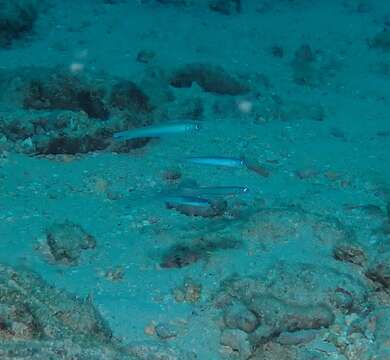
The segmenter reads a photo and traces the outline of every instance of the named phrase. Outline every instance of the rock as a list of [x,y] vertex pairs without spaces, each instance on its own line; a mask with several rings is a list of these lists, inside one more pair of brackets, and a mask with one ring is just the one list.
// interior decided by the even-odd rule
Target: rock
[[[382,353],[387,352],[387,355],[390,355],[390,321],[389,323],[390,315],[390,306],[382,306],[375,309],[369,316],[369,322],[373,328],[374,332],[375,339],[375,343],[378,350]],[[382,357],[379,359],[388,359],[388,357]]]
[[47,5],[46,1],[32,0],[2,0],[0,8],[0,47],[8,47],[16,40],[32,32],[35,23],[41,10]]
[[293,345],[305,344],[311,341],[316,337],[317,333],[315,330],[298,330],[300,331],[288,332],[283,332],[279,335],[275,341],[276,341],[281,344],[290,346]]
[[284,56],[284,48],[281,46],[279,45],[275,45],[271,47],[271,54],[276,58],[283,58]]
[[320,265],[319,266],[299,263],[295,264],[280,263],[275,265],[266,275],[268,283],[267,289],[277,297],[288,303],[290,302],[297,303],[304,305],[322,304],[336,312],[336,310],[340,310],[340,303],[335,300],[338,296],[346,296],[345,302],[348,306],[352,306],[352,310],[356,312],[362,311],[366,306],[367,299],[372,289],[372,287],[364,275],[358,272],[351,272],[348,267],[345,271],[339,271],[331,267]]
[[75,73],[63,68],[46,68],[32,67],[0,72],[0,107],[5,110],[0,114],[0,131],[10,140],[6,145],[9,150],[26,153],[43,154],[74,154],[107,149],[118,152],[123,152],[146,145],[148,139],[139,139],[132,141],[112,142],[112,133],[142,126],[151,125],[150,114],[153,108],[148,97],[139,86],[130,81],[114,79],[102,74],[98,75],[89,72]]
[[196,248],[192,248],[188,246],[183,245],[179,245],[172,248],[164,255],[160,264],[161,268],[180,268],[188,266],[196,262],[202,258],[201,254]]
[[231,15],[235,13],[240,13],[242,8],[241,0],[211,0],[209,3],[209,8],[214,11],[218,12],[225,15]]
[[315,67],[316,57],[315,53],[308,44],[303,44],[296,50],[294,58],[292,62],[293,71],[293,75],[295,83],[299,85],[313,85],[317,83],[317,72]]
[[176,168],[169,168],[163,172],[162,177],[165,181],[169,183],[173,182],[174,183],[180,180],[182,176],[180,169]]
[[366,263],[367,258],[365,253],[362,247],[357,244],[350,242],[342,243],[336,245],[333,250],[333,255],[337,260],[351,263],[362,266]]
[[[253,354],[251,359],[262,360],[276,360],[274,359],[281,360],[326,360],[325,358],[313,355],[311,356],[301,356],[301,354],[298,354],[298,347],[291,346],[291,347],[280,344],[276,342],[268,342],[268,343],[258,347]],[[344,359],[336,359],[339,360],[346,360]]]
[[22,303],[8,304],[1,301],[0,304],[0,339],[8,339],[31,340],[35,338],[40,338],[44,333],[42,326],[38,321],[27,304]]
[[250,344],[246,333],[240,330],[236,329],[224,329],[221,335],[220,341],[221,345],[227,346],[233,350],[233,351],[238,353],[238,359],[243,360],[249,359],[252,353],[252,349]]
[[127,350],[129,354],[135,356],[135,359],[130,360],[198,360],[196,354],[182,350],[176,347],[173,349],[164,344],[147,341],[130,344]]
[[343,65],[338,59],[330,57],[325,57],[324,52],[319,49],[314,51],[309,44],[302,44],[296,51],[291,64],[292,65],[294,82],[298,85],[311,87],[323,85],[329,83],[330,79],[334,77]]
[[249,336],[250,343],[254,345],[255,347],[268,342],[269,341],[279,333],[271,326],[264,324],[263,324],[260,326],[252,333]]
[[224,318],[225,325],[230,328],[239,329],[247,333],[251,333],[256,329],[259,324],[259,320],[255,314],[247,309],[243,304],[236,303],[225,311]]
[[[307,342],[306,334],[311,338],[311,330],[332,331],[331,327],[335,324],[335,314],[342,316],[352,313],[359,313],[367,309],[367,299],[372,288],[363,274],[355,274],[348,270],[345,274],[323,265],[303,264],[294,264],[282,261],[273,263],[269,270],[246,277],[232,276],[221,282],[220,290],[215,298],[215,306],[219,309],[223,309],[223,327],[241,329],[246,331],[251,330],[248,334],[248,338],[251,345],[256,348],[275,341],[280,334],[285,333],[280,342]],[[249,315],[243,317],[245,321],[241,322],[240,314],[245,314],[248,310],[258,319],[256,323],[247,322]],[[246,328],[240,324],[251,324],[251,328]]]
[[372,285],[363,274],[351,272],[348,267],[345,273],[336,270],[332,267],[300,263],[295,264],[284,262],[276,263],[268,270],[251,277],[236,278],[232,277],[227,279],[221,283],[221,292],[229,294],[234,299],[243,303],[250,309],[249,303],[253,302],[256,298],[271,295],[287,305],[291,303],[311,306],[317,304],[322,304],[336,312],[341,309],[349,311],[359,312],[365,309],[368,296],[373,289]]
[[146,113],[151,111],[151,106],[149,102],[149,99],[145,93],[132,81],[122,80],[113,86],[111,90],[110,101],[111,105],[121,110],[125,110],[131,113],[140,112],[144,112]]
[[108,280],[114,282],[122,281],[124,277],[124,273],[125,271],[123,267],[119,266],[120,267],[113,268],[108,270],[103,273],[103,276]]
[[175,338],[177,335],[177,330],[173,325],[166,323],[161,323],[157,325],[156,324],[155,330],[158,337],[165,340],[168,339]]
[[137,62],[147,64],[151,62],[155,59],[156,55],[156,53],[152,50],[143,50],[139,51],[136,58]]
[[129,354],[124,351],[120,344],[113,340],[111,332],[101,316],[89,300],[81,300],[62,290],[57,290],[47,284],[36,274],[26,270],[21,271],[0,264],[0,359],[5,360],[13,360],[19,358],[34,360],[50,359],[67,360],[73,358],[84,359],[135,360]]
[[261,319],[262,323],[272,327],[276,332],[289,331],[293,331],[309,329],[318,329],[324,327],[329,327],[334,321],[335,317],[331,309],[327,306],[322,304],[314,305],[303,305],[295,303],[287,303],[273,296],[268,295],[258,296],[251,302],[245,305]]
[[83,250],[92,249],[96,247],[96,241],[92,236],[85,232],[81,226],[68,221],[52,225],[46,231],[46,240],[50,253],[55,261],[67,265],[73,265],[77,264]]
[[176,288],[172,291],[174,297],[177,302],[182,302],[195,303],[199,301],[201,299],[202,285],[197,283],[190,278],[186,278],[181,286],[180,286]]
[[157,0],[157,2],[158,2],[165,5],[167,4],[177,6],[186,6],[191,5],[191,0]]
[[174,71],[170,79],[170,84],[175,87],[180,88],[190,88],[195,81],[204,91],[222,95],[242,95],[248,93],[250,90],[249,85],[226,72],[221,66],[216,66],[208,64],[202,64],[196,63],[187,65],[180,69]]
[[242,244],[240,242],[229,238],[213,238],[213,233],[211,233],[210,238],[205,237],[190,244],[178,244],[171,247],[163,254],[160,266],[164,268],[179,268],[184,267],[203,259],[207,259],[215,252],[220,250],[235,249],[239,248]]
[[373,38],[368,41],[368,43],[369,47],[374,48],[375,48],[388,52],[390,51],[390,32],[386,29],[384,29],[373,37]]
[[44,110],[62,110],[83,111],[90,117],[104,120],[108,118],[109,112],[104,102],[104,88],[100,87],[95,84],[90,83],[85,79],[71,72],[58,69],[51,71],[40,71],[40,69],[36,69],[35,73],[31,73],[31,77],[26,79],[26,84],[24,90],[24,94],[23,105],[25,109]]
[[390,235],[390,220],[385,221],[381,226],[380,226],[378,230],[384,234],[385,235]]
[[241,228],[242,236],[251,242],[265,244],[284,242],[296,239],[304,239],[303,228],[310,228],[312,232],[313,240],[319,244],[334,245],[347,242],[354,237],[354,234],[336,218],[323,216],[305,211],[303,209],[291,207],[286,208],[262,209],[250,216],[248,220]]
[[353,295],[346,290],[342,288],[337,288],[330,300],[334,303],[335,307],[341,310],[348,312],[352,310],[354,303]]
[[367,272],[367,276],[373,280],[380,283],[386,288],[390,288],[390,251],[383,253],[376,256],[374,260],[370,264]]

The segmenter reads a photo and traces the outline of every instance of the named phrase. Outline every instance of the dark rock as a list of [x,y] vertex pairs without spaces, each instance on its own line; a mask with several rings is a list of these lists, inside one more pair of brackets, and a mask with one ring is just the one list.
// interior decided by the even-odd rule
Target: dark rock
[[167,339],[175,338],[177,335],[177,329],[173,325],[166,323],[159,323],[161,324],[157,324],[155,328],[157,336],[162,339],[166,340]]
[[247,309],[244,305],[240,304],[235,304],[230,307],[225,311],[224,316],[224,321],[226,326],[230,328],[236,328],[246,332],[247,333],[251,333],[256,329],[259,324],[259,320],[255,314]]
[[132,112],[149,112],[152,110],[149,103],[149,99],[137,85],[131,81],[121,81],[113,86],[111,91],[110,102],[112,106],[124,110]]
[[127,360],[134,359],[126,353],[119,343],[113,340],[111,330],[89,300],[81,300],[63,290],[57,290],[43,281],[38,275],[26,270],[16,270],[10,267],[0,265],[0,359],[5,360],[12,360],[22,358],[31,360],[54,359],[58,360],[83,359]]
[[12,339],[27,340],[38,339],[43,336],[43,328],[27,304],[22,302],[8,303],[3,302],[4,300],[0,301],[0,339]]
[[354,300],[352,294],[348,291],[342,288],[337,288],[334,293],[331,299],[336,308],[346,311],[347,313],[352,309],[354,304]]
[[323,327],[328,327],[333,324],[335,318],[331,309],[327,306],[322,304],[314,305],[303,305],[296,303],[287,303],[273,296],[266,295],[256,297],[252,302],[246,304],[248,308],[258,316],[264,324],[270,326],[274,329],[275,333],[279,333],[283,331],[294,331],[308,329],[319,329]]
[[269,325],[263,324],[257,328],[254,332],[250,334],[249,339],[251,344],[255,345],[256,347],[262,344],[266,343],[277,336],[278,336],[279,332],[271,326]]
[[202,289],[202,285],[196,282],[192,279],[187,277],[188,278],[185,278],[182,285],[177,287],[173,289],[172,294],[176,301],[182,303],[180,302],[196,303],[201,299]]
[[170,4],[168,5],[180,6],[184,6],[188,4],[188,0],[157,0],[157,2],[166,5]]
[[202,259],[208,259],[212,254],[212,253],[220,250],[237,249],[241,244],[240,242],[230,239],[219,238],[210,240],[201,238],[188,245],[186,244],[179,244],[172,247],[163,255],[160,266],[164,268],[181,268],[192,264]]
[[183,245],[179,245],[170,249],[163,257],[160,266],[164,268],[180,268],[188,266],[196,262],[202,258],[202,254],[198,250],[198,249]]
[[372,48],[375,48],[388,52],[390,51],[390,32],[389,30],[385,28],[371,39],[368,41],[368,45]]
[[22,0],[2,0],[0,6],[0,47],[9,47],[13,41],[22,37],[32,32],[35,23],[39,13],[46,1]]
[[385,235],[390,235],[390,219],[386,221],[379,227],[381,228],[377,229]]
[[150,50],[143,50],[139,51],[136,58],[137,62],[147,64],[151,62],[156,57],[156,53],[154,51]]
[[292,62],[293,71],[293,75],[295,83],[299,85],[315,85],[318,81],[318,77],[317,70],[315,66],[316,58],[315,54],[309,45],[304,44],[296,50],[294,58]]
[[336,245],[333,250],[333,255],[336,259],[341,261],[353,263],[361,266],[365,264],[367,259],[366,255],[361,247],[357,244],[349,242],[344,242],[346,243],[341,243]]
[[46,239],[49,250],[55,261],[64,264],[77,264],[78,261],[81,255],[82,250],[91,249],[95,248],[96,244],[96,240],[90,235],[83,230],[81,226],[68,221],[67,222],[55,224],[48,228],[46,232]]
[[192,86],[193,82],[196,82],[204,91],[224,95],[240,95],[248,93],[250,90],[249,85],[226,72],[222,67],[206,64],[190,64],[174,72],[170,80],[170,84],[175,87],[182,88],[187,88]]
[[220,342],[221,344],[230,348],[238,355],[239,359],[246,360],[251,356],[252,352],[252,348],[246,333],[240,330],[236,329],[226,329],[222,331]]
[[339,243],[347,243],[354,237],[354,233],[340,222],[337,218],[323,216],[313,213],[307,212],[300,208],[290,207],[284,208],[268,208],[260,209],[257,213],[253,214],[243,226],[241,230],[243,235],[247,237],[249,233],[251,241],[264,244],[273,243],[280,241],[284,242],[292,238],[300,238],[304,239],[305,235],[301,234],[298,229],[310,228],[313,232],[314,239],[320,243],[330,245],[335,245]]
[[175,168],[170,168],[172,169],[167,169],[167,170],[163,172],[162,176],[165,181],[170,182],[176,182],[181,179],[182,175],[181,171],[180,170]]
[[278,337],[276,340],[279,343],[285,345],[290,345],[288,346],[295,345],[304,344],[309,342],[313,340],[317,334],[318,333],[314,330],[299,330],[301,331],[289,332],[282,332]]
[[367,273],[367,276],[373,280],[381,284],[386,288],[390,288],[390,252],[386,252],[378,255],[374,259],[369,266]]
[[104,120],[108,118],[109,112],[104,102],[104,89],[99,88],[83,80],[74,74],[64,71],[56,70],[46,73],[37,71],[33,77],[27,80],[27,84],[25,85],[23,105],[25,109],[46,110],[62,110],[83,111],[90,117]]
[[242,7],[241,0],[211,0],[209,4],[209,8],[214,11],[218,12],[225,15],[231,15],[235,13],[240,13],[242,9]]
[[312,49],[311,49],[310,45],[306,44],[304,44],[296,50],[295,55],[295,59],[300,62],[303,63],[311,63],[315,61],[316,60],[316,56]]
[[[241,277],[237,274],[221,282],[221,289],[216,298],[216,306],[224,310],[223,321],[224,327],[239,329],[238,322],[235,317],[227,316],[231,310],[234,315],[237,302],[246,309],[242,313],[248,310],[255,315],[258,320],[255,327],[248,335],[249,342],[256,348],[275,339],[283,332],[294,333],[305,330],[314,330],[331,327],[335,320],[335,314],[357,312],[363,311],[367,306],[367,299],[371,287],[367,286],[369,282],[361,275],[357,276],[350,273],[343,274],[322,265],[317,266],[306,264],[283,263],[279,264],[273,263],[268,272],[264,272],[248,277]],[[301,341],[289,333],[293,337],[290,341]]]
[[188,351],[182,350],[176,346],[173,348],[167,346],[166,343],[161,342],[149,341],[139,341],[128,346],[128,353],[135,357],[127,360],[198,360],[197,355],[192,352]]
[[382,359],[386,360],[390,358],[390,350],[389,346],[390,342],[390,321],[389,323],[390,315],[390,306],[380,306],[373,311],[369,316],[368,320],[372,327],[374,331],[375,340],[375,344],[379,355],[378,359]]
[[271,47],[271,53],[274,57],[279,58],[283,58],[284,56],[284,51],[283,47],[282,47],[278,45],[275,45]]
[[120,142],[112,142],[112,136],[114,132],[126,130],[151,124],[150,112],[153,108],[149,103],[147,95],[135,84],[129,81],[121,81],[100,75],[100,77],[90,73],[74,74],[65,69],[57,69],[37,68],[33,67],[0,73],[0,107],[4,109],[12,108],[0,114],[0,131],[7,139],[7,150],[22,152],[32,154],[74,154],[107,149],[118,152],[125,152],[147,145],[148,139],[142,139]]

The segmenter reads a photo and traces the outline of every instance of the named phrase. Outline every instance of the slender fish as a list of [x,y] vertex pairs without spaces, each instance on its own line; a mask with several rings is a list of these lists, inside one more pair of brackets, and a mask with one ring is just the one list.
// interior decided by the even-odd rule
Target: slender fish
[[182,187],[181,190],[183,193],[190,194],[193,196],[228,196],[245,194],[249,192],[249,188],[244,186],[223,186],[201,187],[192,187],[186,186],[188,187]]
[[201,207],[209,207],[212,205],[210,201],[209,200],[193,196],[179,195],[167,195],[163,197],[163,199],[167,204],[174,207],[177,206],[182,206]]
[[236,158],[217,156],[209,157],[205,156],[203,157],[190,157],[186,159],[189,162],[194,164],[207,165],[221,166],[226,167],[240,167],[245,165],[244,159],[240,158]]
[[226,210],[228,205],[226,201],[222,200],[217,201],[215,200],[210,200],[203,198],[191,196],[181,195],[169,195],[165,197],[165,204],[168,209],[173,209],[185,215],[190,216],[213,217],[217,216],[221,216]]
[[173,123],[166,123],[168,124],[150,126],[114,133],[113,139],[120,141],[122,141],[140,138],[149,138],[160,137],[183,133],[199,130],[200,128],[200,124],[196,122],[177,122]]
[[243,157],[244,164],[248,170],[252,171],[264,177],[269,177],[270,173],[267,168],[262,165],[258,162],[252,159],[244,158]]

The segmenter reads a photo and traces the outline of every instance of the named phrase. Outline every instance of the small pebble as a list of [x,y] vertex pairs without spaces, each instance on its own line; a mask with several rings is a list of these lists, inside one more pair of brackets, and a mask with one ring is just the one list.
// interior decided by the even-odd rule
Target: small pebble
[[159,323],[155,328],[156,333],[158,337],[165,340],[165,339],[169,339],[173,338],[177,336],[177,332],[176,328],[172,325],[167,323]]

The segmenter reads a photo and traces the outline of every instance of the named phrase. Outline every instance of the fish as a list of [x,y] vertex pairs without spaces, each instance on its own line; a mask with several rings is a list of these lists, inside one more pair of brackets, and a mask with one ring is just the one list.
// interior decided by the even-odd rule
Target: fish
[[212,206],[212,204],[208,199],[200,198],[195,196],[179,195],[166,195],[162,197],[166,204],[172,207],[182,206],[201,207],[208,207]]
[[198,216],[206,218],[210,218],[222,215],[226,210],[228,205],[226,201],[222,200],[211,200],[203,198],[191,196],[181,195],[169,195],[164,197],[165,204],[168,209],[173,209],[185,215],[190,216]]
[[225,167],[230,167],[234,168],[244,166],[245,164],[244,159],[240,158],[236,158],[219,156],[202,156],[198,157],[190,157],[186,158],[186,161],[195,164],[205,165],[209,165]]
[[268,169],[253,159],[243,158],[243,160],[244,164],[247,169],[256,173],[262,176],[263,177],[269,177],[270,173]]
[[181,192],[190,194],[193,196],[228,196],[245,194],[249,192],[249,188],[245,186],[223,186],[197,187],[185,186],[181,188]]
[[189,122],[175,122],[159,125],[148,126],[129,130],[115,133],[113,135],[113,139],[118,141],[122,141],[135,139],[142,138],[153,138],[166,136],[184,133],[196,131],[201,128],[200,123],[192,121],[193,122],[187,121]]

